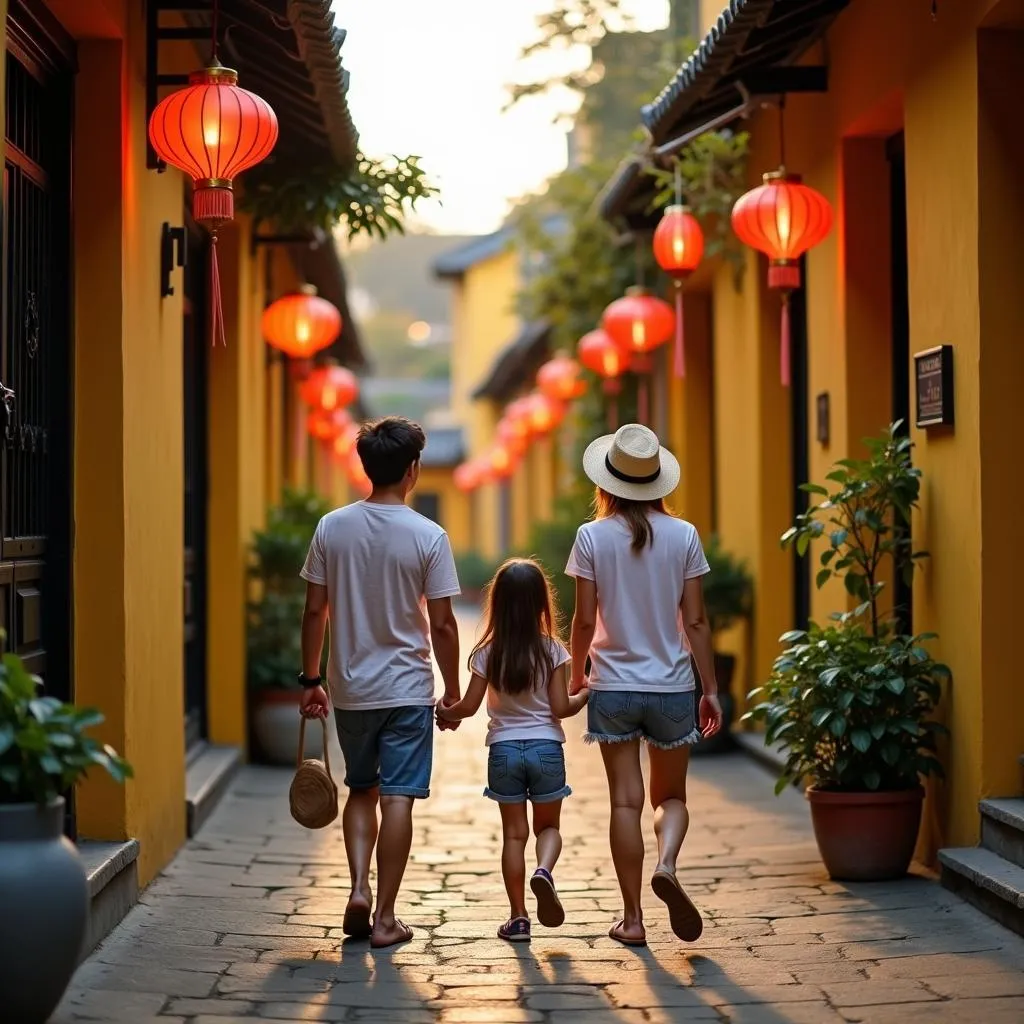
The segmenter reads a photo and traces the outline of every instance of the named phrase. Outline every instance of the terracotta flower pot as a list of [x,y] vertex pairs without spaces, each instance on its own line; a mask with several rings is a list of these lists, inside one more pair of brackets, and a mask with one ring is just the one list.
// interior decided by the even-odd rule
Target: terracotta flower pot
[[924,791],[921,787],[909,790],[856,793],[825,791],[812,786],[806,790],[816,839],[822,859],[832,879],[843,881],[883,881],[901,878],[906,874],[913,856],[920,824]]

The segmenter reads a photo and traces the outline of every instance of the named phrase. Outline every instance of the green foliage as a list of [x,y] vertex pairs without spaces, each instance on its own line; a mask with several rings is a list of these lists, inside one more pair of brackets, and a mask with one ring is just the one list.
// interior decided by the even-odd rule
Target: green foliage
[[378,161],[360,154],[353,170],[343,170],[333,163],[320,163],[302,168],[300,173],[288,172],[271,162],[261,164],[247,172],[240,207],[258,219],[274,223],[278,230],[285,233],[306,231],[318,228],[331,233],[339,223],[344,223],[349,240],[361,234],[382,239],[395,232],[403,234],[406,212],[415,208],[417,202],[435,196],[438,191],[428,180],[417,156]]
[[464,591],[482,591],[492,579],[498,567],[493,561],[485,558],[477,552],[469,552],[458,555],[455,560],[458,577]]
[[908,789],[917,785],[919,776],[943,773],[935,753],[937,737],[946,730],[931,719],[941,694],[941,681],[949,677],[949,668],[932,660],[922,645],[930,636],[873,636],[854,611],[838,617],[833,625],[788,633],[781,638],[789,647],[776,661],[770,679],[750,695],[759,703],[743,718],[764,723],[767,742],[779,742],[786,750],[786,764],[775,791],[780,792],[788,784],[810,779],[823,789],[852,792]]
[[13,654],[5,654],[0,662],[0,803],[36,803],[42,806],[54,800],[78,781],[94,766],[101,766],[119,783],[132,776],[132,769],[113,748],[87,736],[87,730],[104,722],[104,716],[94,709],[76,707],[53,698],[37,696],[37,679],[27,672],[21,660]]
[[298,687],[296,678],[301,665],[301,624],[306,585],[299,575],[317,524],[331,507],[315,494],[286,490],[281,506],[270,511],[266,528],[253,534],[249,572],[252,596],[247,607],[247,678],[249,687],[254,690]]
[[752,598],[752,579],[744,563],[735,558],[723,549],[717,537],[712,537],[705,547],[705,553],[711,572],[703,578],[703,590],[705,606],[712,631],[716,633],[728,628],[735,620],[747,617],[750,613]]
[[912,551],[909,522],[912,510],[918,505],[921,472],[912,466],[912,441],[899,435],[900,423],[894,423],[879,437],[866,439],[867,459],[840,459],[825,479],[837,485],[831,489],[817,484],[804,484],[803,490],[824,499],[797,518],[794,525],[782,535],[782,544],[804,555],[813,540],[827,536],[828,544],[818,557],[821,568],[815,579],[819,589],[833,577],[842,577],[847,592],[867,605],[870,612],[872,634],[878,636],[881,626],[877,600],[886,583],[880,578],[885,562],[909,584],[918,561],[928,556],[926,551]]
[[899,436],[899,423],[891,425],[880,437],[867,440],[868,458],[840,460],[827,476],[834,489],[808,483],[804,490],[825,499],[795,520],[795,525],[782,536],[782,543],[804,554],[814,539],[827,536],[829,542],[820,555],[819,588],[834,576],[843,579],[846,591],[862,601],[853,611],[832,614],[832,625],[784,634],[780,641],[788,646],[775,662],[770,680],[749,695],[758,702],[744,719],[765,723],[768,742],[778,741],[787,752],[787,763],[777,788],[809,777],[822,788],[847,791],[897,790],[916,786],[919,776],[942,772],[935,754],[937,737],[946,730],[932,719],[949,668],[933,660],[923,645],[934,635],[900,635],[895,617],[881,619],[877,600],[885,582],[879,578],[885,560],[909,581],[924,552],[912,552],[909,528],[911,510],[917,505],[921,474],[911,464],[912,442]]

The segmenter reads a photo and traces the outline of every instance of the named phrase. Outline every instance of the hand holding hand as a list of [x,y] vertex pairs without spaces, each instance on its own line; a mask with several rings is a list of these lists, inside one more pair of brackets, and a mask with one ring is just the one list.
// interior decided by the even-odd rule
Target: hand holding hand
[[569,696],[574,696],[582,691],[586,690],[588,686],[588,679],[585,677],[581,677],[580,679],[570,678],[568,690]]
[[440,731],[453,731],[457,729],[461,723],[461,720],[446,718],[443,712],[458,703],[458,698],[443,696],[436,706],[435,718]]
[[701,733],[705,739],[709,739],[721,730],[723,719],[723,712],[717,694],[706,694],[701,697],[699,707],[699,718]]
[[302,716],[308,719],[320,719],[327,718],[331,710],[331,700],[324,687],[320,685],[315,687],[311,687],[303,690],[300,696],[299,709]]

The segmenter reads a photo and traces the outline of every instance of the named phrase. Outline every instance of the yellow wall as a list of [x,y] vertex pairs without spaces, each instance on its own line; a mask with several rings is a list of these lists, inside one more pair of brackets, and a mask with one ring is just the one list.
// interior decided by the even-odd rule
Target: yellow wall
[[439,499],[441,525],[447,531],[453,551],[458,555],[466,553],[472,549],[470,522],[471,503],[468,495],[461,492],[455,487],[452,477],[452,469],[447,467],[423,467],[416,490],[417,494],[431,493],[437,495]]
[[[1024,314],[1019,282],[1024,265],[1019,243],[1024,224],[1019,185],[1024,146],[1011,130],[1024,50],[1017,9],[989,0],[942,6],[934,23],[925,7],[864,0],[844,11],[811,61],[828,58],[829,93],[788,99],[785,122],[788,167],[831,199],[838,219],[833,233],[808,258],[809,405],[813,423],[815,395],[827,390],[831,403],[831,443],[811,442],[811,477],[820,481],[835,459],[861,454],[860,438],[880,431],[890,419],[890,318],[888,172],[883,139],[901,130],[905,132],[911,365],[914,353],[944,343],[954,345],[956,425],[952,431],[913,431],[916,464],[924,473],[921,508],[913,523],[915,545],[933,554],[914,584],[914,628],[941,634],[932,649],[955,673],[945,714],[951,727],[945,793],[929,804],[923,848],[927,856],[938,843],[972,843],[978,836],[978,797],[1020,792],[1018,756],[1024,749],[1024,698],[1013,680],[1014,565],[1002,545],[1014,532],[1016,443],[1013,390],[1024,372],[1019,340]],[[727,546],[749,559],[759,582],[752,655],[754,679],[767,672],[790,607],[790,559],[778,553],[777,536],[788,523],[788,412],[777,378],[777,298],[764,293],[764,264],[751,255],[741,293],[735,291],[724,267],[714,284],[716,469],[719,529]],[[766,110],[752,119],[751,183],[777,163],[777,113]],[[847,605],[846,594],[830,587],[814,596],[815,618]],[[720,4],[701,4],[705,22]]]

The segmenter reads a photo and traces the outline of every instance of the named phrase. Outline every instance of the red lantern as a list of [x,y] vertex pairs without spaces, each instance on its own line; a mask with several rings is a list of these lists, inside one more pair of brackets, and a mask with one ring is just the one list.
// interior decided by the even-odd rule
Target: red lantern
[[315,439],[326,442],[333,442],[351,425],[351,418],[345,409],[339,409],[332,410],[314,409],[307,415],[307,431]]
[[501,444],[497,444],[490,451],[486,457],[491,476],[497,480],[507,480],[514,474],[518,464],[516,456]]
[[453,472],[453,481],[457,489],[464,493],[468,493],[478,488],[482,482],[482,468],[476,460],[462,463]]
[[530,433],[535,436],[544,436],[557,428],[564,418],[566,411],[565,405],[537,391],[528,396],[527,422],[529,426]]
[[270,345],[293,359],[308,359],[334,342],[341,330],[342,324],[341,315],[333,304],[317,295],[315,288],[307,285],[302,287],[299,292],[283,296],[267,307],[263,314],[261,324],[263,336]]
[[359,388],[356,378],[349,370],[335,364],[329,364],[317,368],[306,379],[300,388],[300,397],[304,403],[311,407],[329,411],[347,406],[357,397]]
[[833,223],[833,212],[827,199],[814,189],[803,184],[800,177],[781,170],[763,175],[763,184],[746,193],[735,203],[732,213],[732,227],[741,241],[769,257],[768,286],[782,291],[781,350],[781,378],[784,387],[790,384],[790,359],[789,294],[801,286],[800,257],[827,237]]
[[233,179],[268,156],[278,139],[278,123],[274,110],[260,97],[237,86],[237,72],[220,65],[214,56],[210,66],[190,75],[190,85],[171,94],[158,104],[151,115],[148,128],[150,142],[160,159],[189,175],[193,181],[193,217],[211,231],[210,279],[213,341],[225,340],[219,273],[216,249],[218,229],[234,217]]
[[503,446],[516,455],[521,455],[525,452],[530,432],[530,427],[528,419],[512,420],[506,416],[499,422],[496,432],[496,436]]
[[573,359],[563,353],[559,353],[540,367],[536,377],[537,385],[541,393],[558,402],[567,402],[583,395],[586,389],[585,383],[580,376],[580,365]]
[[667,206],[655,232],[653,240],[653,252],[658,265],[675,280],[675,336],[674,371],[677,377],[685,376],[684,319],[682,284],[699,265],[704,253],[704,237],[698,221],[686,206],[679,204]]
[[529,438],[531,431],[530,423],[531,401],[529,396],[525,396],[510,403],[505,409],[502,421],[507,424],[508,431],[525,440]]
[[675,326],[675,317],[671,306],[639,287],[630,287],[625,296],[611,303],[603,313],[601,326],[623,351],[629,353],[642,353],[651,351],[663,344],[671,337]]
[[349,481],[354,490],[365,497],[372,492],[372,484],[363,467],[357,448],[353,446],[348,457],[347,473]]
[[617,429],[617,396],[621,390],[621,383],[618,378],[626,368],[627,357],[604,330],[598,328],[584,335],[578,343],[577,352],[580,361],[585,367],[603,378],[602,390],[610,399],[607,412],[609,430]]
[[333,451],[335,456],[341,460],[347,460],[354,448],[359,429],[356,423],[350,421],[334,439],[333,444]]

